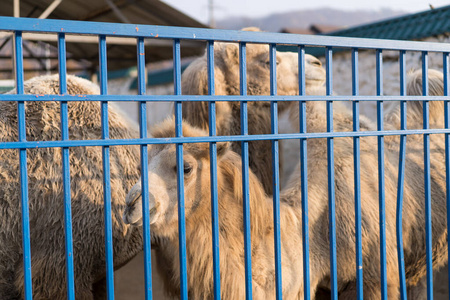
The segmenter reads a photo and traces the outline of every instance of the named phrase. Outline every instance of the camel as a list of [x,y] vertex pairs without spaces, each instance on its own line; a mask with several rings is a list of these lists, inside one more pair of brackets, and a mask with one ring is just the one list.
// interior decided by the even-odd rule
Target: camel
[[[31,260],[33,299],[66,299],[66,282],[62,166],[62,157],[61,150],[57,148],[27,149],[28,181],[31,239]],[[102,151],[100,147],[70,147],[70,161],[75,291],[77,299],[98,299],[103,296],[103,287],[106,270],[105,264]],[[19,168],[18,149],[1,150],[0,177],[1,204],[0,215],[1,224],[0,239],[0,299],[23,299],[24,283],[22,252]],[[140,178],[139,169],[139,148],[135,146],[115,146],[110,148],[112,224],[114,259],[114,267],[118,268],[134,257],[143,247],[141,229],[124,225],[121,218],[125,204],[124,199],[129,188]],[[28,141],[61,140],[60,121],[60,106],[58,102],[39,101],[26,103],[26,125]],[[68,103],[69,127],[70,140],[101,139],[101,111],[99,102],[84,101]],[[13,102],[2,102],[0,113],[0,141],[5,142],[17,141],[17,104]],[[114,139],[126,139],[138,137],[138,133],[134,125],[123,116],[110,103],[109,110],[109,123],[110,137]],[[24,83],[24,89],[26,94],[59,94],[59,81],[57,75],[32,78]],[[67,94],[99,94],[99,88],[88,80],[69,75],[67,79]]]
[[[422,299],[426,297],[425,269],[421,274],[416,273],[414,274],[410,271],[406,273],[410,279],[407,283],[408,295],[410,299]],[[410,101],[408,105],[407,121],[408,129],[422,129],[423,114],[421,101]],[[430,128],[443,128],[444,124],[444,112],[443,102],[439,101],[429,101],[429,108]],[[428,75],[429,95],[434,96],[443,95],[443,74],[436,70],[430,69]],[[407,95],[422,95],[422,75],[421,70],[407,73]],[[385,128],[388,130],[400,129],[400,106],[394,106],[386,112],[386,119]],[[410,135],[408,138],[408,151],[416,153],[420,153],[423,149],[422,136],[418,135]],[[318,104],[312,105],[307,103],[307,118],[315,119],[320,115],[325,116],[326,111],[324,104]],[[436,160],[441,162],[444,166],[444,161],[442,156],[444,144],[442,137],[431,135],[432,149],[438,149],[440,154]],[[322,122],[307,122],[307,132],[326,132],[326,122],[324,117]],[[389,148],[393,153],[398,150],[399,144],[399,140],[398,136],[385,136],[385,147]],[[352,120],[350,119],[346,122],[338,122],[334,119],[334,125],[335,131],[352,131]],[[361,130],[376,130],[376,126],[364,116],[360,115]],[[294,109],[290,111],[290,120],[293,127],[299,130],[298,109]],[[316,87],[313,95],[325,95],[325,87]],[[388,155],[391,159],[393,166],[398,166],[398,155],[392,155]],[[335,104],[335,111],[344,111],[347,109],[339,102]],[[446,258],[439,257],[438,266],[442,266],[443,262]],[[393,193],[393,201],[396,201],[395,194]],[[318,116],[310,117],[311,113],[313,115],[318,114]],[[443,254],[446,249],[439,252]],[[420,165],[420,158],[417,163]]]
[[[406,274],[412,279],[407,281],[408,297],[411,299],[422,299],[426,297],[425,269],[421,274]],[[408,105],[407,121],[408,129],[422,129],[423,114],[422,107],[422,101],[410,101]],[[429,120],[430,128],[444,128],[444,112],[443,102],[439,101],[429,101]],[[434,96],[438,96],[443,95],[443,76],[442,72],[431,69],[428,72],[429,95]],[[419,69],[418,71],[412,71],[407,74],[407,95],[422,95],[422,74]],[[386,118],[385,129],[390,130],[400,129],[400,106],[393,106],[386,113]],[[423,150],[422,135],[410,135],[408,138],[408,151],[421,153],[419,152]],[[436,159],[444,165],[443,155],[442,157],[444,143],[442,137],[431,135],[432,148],[439,149],[440,156]],[[326,132],[326,124],[324,118],[323,122],[307,122],[308,132]],[[385,136],[385,146],[395,153],[398,149],[399,145],[399,140],[398,136]],[[310,114],[317,114],[325,116],[326,111],[324,104],[317,104],[313,106],[308,103],[307,119]],[[334,121],[335,131],[352,131],[352,120],[350,119],[346,122],[338,122]],[[361,130],[376,130],[376,126],[364,116],[360,115]],[[290,111],[290,120],[293,127],[299,130],[298,109],[294,109]],[[325,87],[316,87],[313,95],[325,95]],[[346,109],[339,101],[335,104],[335,111],[345,111]],[[399,163],[395,158],[395,154],[389,156],[394,167]],[[440,257],[437,265],[442,266],[442,261],[447,258]],[[396,201],[395,196],[392,201]],[[422,276],[421,280],[418,279]]]
[[[411,101],[407,103],[407,116],[406,120],[408,129],[423,129],[423,112],[422,101]],[[441,101],[429,101],[429,128],[444,128],[444,103]],[[428,69],[428,95],[433,96],[444,96],[443,73],[437,70]],[[418,70],[408,72],[407,77],[407,95],[422,95],[422,70]],[[421,280],[414,286],[408,287],[408,297],[411,299],[426,299],[426,279],[424,275]],[[393,106],[386,116],[387,125],[391,129],[400,129],[401,112],[399,106]],[[413,145],[422,145],[422,137],[417,135],[411,135],[407,137],[407,148]],[[442,136],[431,135],[431,143],[439,143],[440,147],[440,151],[443,151],[444,144]],[[398,143],[398,139],[387,137],[387,143],[392,144]],[[435,285],[437,280],[439,285],[440,275],[436,273],[435,280]],[[441,272],[447,272],[448,265],[447,263]],[[445,163],[441,159],[443,168]]]
[[[209,201],[202,201],[210,196],[205,185],[209,180],[209,161],[208,154],[209,148],[207,144],[186,144],[184,148],[185,155],[184,166],[186,194],[186,218],[187,249],[194,250],[198,255],[188,252],[188,274],[189,296],[193,299],[210,299],[212,295],[212,270],[210,215]],[[218,166],[219,198],[219,211],[228,213],[220,215],[221,277],[222,299],[241,299],[246,296],[243,278],[243,237],[241,230],[242,224],[242,198],[240,160],[239,155],[229,149],[229,143],[217,143],[217,154],[220,162]],[[150,177],[158,181],[151,184],[150,204],[152,211],[150,218],[153,234],[165,240],[160,249],[168,264],[172,278],[170,291],[175,291],[179,280],[176,270],[177,240],[177,218],[175,208],[176,195],[173,189],[175,182],[165,181],[176,174],[174,149],[171,145],[152,146],[149,155],[150,161],[149,165]],[[262,186],[254,174],[250,170],[250,201],[252,216],[252,225],[251,233],[253,241],[267,238],[268,246],[253,242],[254,252],[261,261],[271,250],[269,238],[272,229],[268,222],[271,215],[271,207]],[[141,225],[142,212],[139,207],[140,199],[140,184],[136,184],[131,190],[127,199],[128,205],[124,214],[125,223]],[[253,257],[254,278],[260,279],[255,285],[255,299],[272,299],[265,297],[267,286],[273,287],[273,280],[260,273],[265,265],[258,266],[258,259]],[[152,131],[153,137],[174,136],[173,120],[169,119]],[[205,131],[195,128],[184,122],[183,127],[183,136],[195,136],[206,135]],[[296,228],[291,226],[293,243],[301,241]],[[152,189],[160,185],[159,191],[165,201],[160,201]],[[297,218],[292,213],[282,215],[282,225],[285,219],[293,220]],[[298,276],[292,276],[292,280],[300,284],[301,280]],[[283,232],[284,238],[287,238],[288,232]],[[165,161],[164,167],[159,163]]]
[[[210,203],[208,146],[204,144],[186,144],[184,157],[188,280],[189,292],[194,299],[210,298],[213,286],[212,271]],[[218,173],[219,211],[224,212],[219,215],[220,237],[222,298],[227,299],[241,299],[245,296],[243,257],[241,158],[225,144],[218,144]],[[150,152],[149,173],[150,197],[150,221],[154,235],[165,238],[160,255],[165,257],[172,278],[169,289],[176,290],[179,281],[178,272],[177,205],[175,171],[175,145],[157,145]],[[335,176],[338,278],[340,299],[356,299],[354,224],[353,142],[351,138],[335,138]],[[318,287],[326,285],[329,281],[328,201],[327,182],[322,176],[327,173],[326,143],[325,139],[309,139],[308,144],[308,179],[309,201],[311,290],[313,295]],[[378,187],[376,137],[362,137],[361,142],[362,240],[363,245],[364,299],[380,299],[379,252]],[[407,148],[403,228],[407,282],[410,287],[416,285],[425,274],[424,217],[423,159],[422,144],[416,145]],[[274,293],[272,199],[266,195],[256,176],[250,173],[250,190],[253,291],[255,299],[274,299]],[[301,232],[300,170],[299,165],[281,195],[281,223],[283,293],[285,299],[303,299],[302,271]],[[395,223],[398,162],[398,136],[396,144],[386,141],[385,182],[386,203],[387,281],[389,298],[395,299],[399,297]],[[431,170],[433,238],[433,268],[438,268],[447,262],[446,240],[447,236],[445,211],[436,208],[445,206],[444,146],[442,138],[432,138],[431,150],[438,163],[432,163]],[[126,223],[139,225],[142,219],[140,189],[138,182],[127,196],[124,217]],[[324,132],[326,121],[325,104],[314,101],[307,103],[308,132]],[[335,132],[345,130],[352,122],[351,114],[341,111],[334,115]],[[174,137],[174,121],[170,119],[153,130],[153,137]],[[183,136],[201,136],[207,133],[183,123]],[[374,126],[367,118],[360,118],[361,130],[373,130]]]
[[[239,49],[237,44],[229,43],[215,43],[214,48],[215,65],[214,69],[215,95],[239,95],[240,91],[239,72]],[[246,46],[247,66],[247,95],[270,95],[270,74],[269,45],[249,44]],[[270,141],[251,141],[249,145],[249,153],[250,167],[262,183],[266,193],[272,194],[272,154]],[[289,52],[277,52],[276,56],[277,72],[277,95],[298,95],[298,54]],[[208,95],[207,55],[206,54],[192,62],[182,75],[182,94],[199,95]],[[236,102],[216,102],[216,126],[218,135],[241,135],[240,103]],[[248,102],[248,134],[271,134],[271,125],[270,102]],[[208,102],[184,102],[183,107],[183,118],[192,125],[208,130]],[[305,83],[306,93],[310,94],[311,87],[323,86],[325,80],[325,72],[320,61],[312,55],[305,55]],[[278,107],[279,114],[291,107],[293,102],[279,102]],[[241,149],[241,142],[234,142],[230,145],[235,152],[240,153]],[[260,31],[255,28],[247,28],[243,30]]]

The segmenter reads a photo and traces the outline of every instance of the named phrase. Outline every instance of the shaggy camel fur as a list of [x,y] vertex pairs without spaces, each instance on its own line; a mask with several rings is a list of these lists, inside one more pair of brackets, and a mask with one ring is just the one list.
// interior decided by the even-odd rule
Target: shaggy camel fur
[[[423,129],[423,114],[422,101],[412,101],[407,103],[407,129]],[[430,128],[444,128],[444,103],[441,101],[429,101],[429,124]],[[443,73],[437,70],[428,69],[428,94],[431,96],[443,96],[444,92],[443,81]],[[422,71],[418,70],[407,73],[407,95],[422,95]],[[426,299],[426,280],[425,275],[416,286],[412,286],[408,288],[408,297],[411,299]],[[400,122],[401,118],[399,105],[387,113],[387,125],[394,129],[400,129]],[[417,135],[411,135],[407,137],[407,147],[411,147],[411,145],[422,145],[422,137]],[[431,135],[431,141],[440,145],[442,151],[444,144],[442,137]],[[392,138],[388,138],[387,142],[394,143],[399,141]],[[444,167],[444,161],[441,160],[442,168]],[[444,268],[446,272],[448,265]],[[439,279],[435,275],[434,278]]]
[[[212,272],[209,170],[208,146],[204,144],[187,144],[184,155],[188,278],[189,294],[196,299],[211,298],[213,285]],[[220,237],[222,298],[227,299],[241,299],[245,297],[243,251],[241,161],[238,155],[228,150],[226,144],[218,144],[218,171],[219,211],[224,212],[219,216]],[[179,283],[178,271],[177,206],[175,171],[175,145],[153,146],[150,155],[149,171],[150,199],[150,221],[154,234],[165,238],[161,253],[169,263],[172,279],[169,284],[175,289]],[[356,299],[354,221],[353,142],[351,138],[335,138],[335,179],[338,279],[340,299]],[[308,143],[308,171],[311,285],[313,294],[317,287],[327,285],[329,278],[328,202],[327,181],[323,179],[323,174],[327,174],[326,141],[322,139],[310,139]],[[363,245],[364,299],[380,299],[379,252],[378,188],[376,137],[362,137],[361,141],[362,241]],[[407,149],[403,228],[405,259],[408,285],[414,286],[426,273],[424,217],[423,156],[421,145],[413,145]],[[274,299],[274,291],[272,205],[255,176],[250,175],[250,190],[253,290],[255,299]],[[302,263],[301,240],[300,173],[299,166],[281,196],[281,222],[283,294],[285,299],[304,299],[301,275]],[[387,281],[389,299],[395,299],[399,297],[395,225],[398,160],[398,137],[396,144],[386,142],[385,183],[386,201]],[[434,268],[438,268],[447,262],[445,211],[437,208],[445,206],[444,148],[442,139],[432,139],[431,150],[437,161],[432,161],[431,170],[433,238],[433,254]],[[308,132],[322,132],[326,123],[325,104],[310,101],[307,105]],[[128,223],[139,224],[142,217],[140,191],[138,182],[127,196],[127,208],[123,219]],[[352,121],[352,115],[338,112],[334,117],[335,131],[343,131]],[[174,136],[173,120],[168,120],[154,130],[153,135],[159,137]],[[201,136],[207,133],[183,123],[183,136]],[[373,130],[373,124],[366,119],[361,118],[361,130]]]
[[[239,95],[239,49],[237,44],[227,43],[216,43],[214,47],[215,66],[214,70],[215,80],[215,95]],[[270,95],[269,45],[248,44],[246,52],[247,56],[247,95]],[[266,193],[272,194],[272,168],[271,141],[254,141],[249,143],[250,167],[262,183]],[[277,52],[276,58],[277,68],[277,87],[278,95],[298,95],[298,57],[297,53]],[[182,76],[182,91],[185,94],[204,95],[208,94],[207,59],[206,54],[193,62],[184,72]],[[241,135],[240,116],[240,104],[236,102],[216,102],[217,135]],[[248,102],[248,134],[267,134],[271,132],[270,102]],[[183,118],[193,125],[203,129],[208,129],[208,102],[184,102],[183,107]],[[311,87],[324,85],[325,80],[325,71],[318,59],[310,55],[305,55],[305,63],[306,91],[308,95]],[[278,107],[279,113],[290,107],[292,102],[279,102]],[[241,142],[233,142],[231,148],[239,154],[241,150]]]
[[[66,299],[66,282],[62,169],[62,159],[61,150],[57,148],[27,149],[28,163],[28,181],[31,239],[31,262],[33,295],[33,299]],[[102,151],[100,147],[76,147],[70,149],[71,192],[75,281],[75,291],[77,299],[92,299],[99,297],[93,294],[94,283],[104,283],[106,269],[105,265]],[[0,175],[1,208],[0,213],[0,299],[19,299],[23,297],[24,287],[22,253],[19,166],[19,154],[17,149],[1,150]],[[128,190],[139,178],[139,147],[119,146],[110,148],[112,220],[113,233],[114,267],[120,267],[142,250],[142,232],[137,228],[132,228],[124,224],[121,218],[125,204],[124,199]],[[28,141],[48,141],[61,139],[60,122],[60,104],[56,102],[38,102],[26,102],[26,124]],[[99,103],[87,101],[81,102],[68,102],[69,134],[71,140],[101,139],[101,112]],[[2,102],[0,113],[0,141],[5,142],[17,141],[17,104],[13,102]],[[111,138],[127,139],[139,136],[129,123],[110,105],[109,112],[109,128]],[[25,82],[25,93],[34,94],[59,94],[59,86],[58,75],[37,77]],[[67,76],[67,89],[69,94],[99,94],[99,88],[89,81],[73,76]]]
[[[188,276],[189,296],[193,299],[210,299],[212,295],[212,273],[210,204],[209,182],[209,148],[207,144],[184,144],[184,158],[186,213],[186,228],[188,256]],[[217,152],[219,161],[218,168],[219,206],[220,215],[220,255],[222,299],[243,299],[245,295],[243,260],[242,205],[242,194],[240,157],[234,152],[229,150],[228,143],[218,143]],[[152,181],[150,199],[151,211],[151,218],[152,233],[157,236],[164,237],[165,241],[161,246],[160,252],[170,264],[168,266],[172,276],[169,291],[175,291],[179,283],[177,268],[178,245],[176,202],[176,181],[171,180],[176,173],[175,160],[175,149],[173,145],[153,146],[150,152],[149,175]],[[250,170],[250,202],[252,215],[253,271],[255,299],[271,299],[266,290],[273,291],[273,269],[268,271],[265,265],[273,253],[272,241],[271,210],[270,200],[266,198],[263,188],[254,174]],[[141,224],[142,211],[139,207],[140,199],[140,184],[136,184],[127,197],[128,204],[124,217],[125,223]],[[298,231],[300,224],[295,213],[282,211],[283,240],[290,239],[293,244],[299,245],[301,241]],[[153,137],[174,136],[173,120],[169,119],[152,131]],[[183,136],[202,136],[207,133],[183,123]],[[283,273],[285,283],[291,281],[294,286],[301,285],[301,278],[291,273]],[[298,226],[289,226],[285,231],[284,224],[293,222]],[[293,264],[296,259],[289,254]]]
[[[405,183],[405,191],[411,197],[422,195],[418,199],[423,199],[423,172],[421,168],[423,164],[423,149],[422,136],[412,135],[408,137],[407,151],[408,157],[405,174],[409,182],[417,182],[418,185]],[[441,178],[445,172],[441,169],[444,165],[444,141],[442,136],[431,135],[432,167],[434,161],[434,181],[440,188],[432,187],[435,194],[432,194],[433,203],[437,209],[445,191]],[[392,201],[396,204],[396,195],[397,173],[395,169],[398,165],[398,154],[399,140],[398,136],[385,136],[385,147],[389,150],[385,157],[388,166],[392,167],[391,176],[393,180],[391,188],[386,184],[386,201]],[[410,299],[422,299],[426,296],[425,269],[412,269],[407,267],[407,273],[408,295]],[[322,117],[320,122],[320,115],[325,116],[325,106],[316,102],[316,104],[307,103],[307,120],[308,132],[326,132],[326,119]],[[436,220],[433,215],[433,229],[437,228],[438,234],[434,234],[432,238],[438,238],[435,249],[435,269],[443,265],[447,259],[446,253],[447,249],[442,243],[443,236],[439,232],[443,233],[442,219],[438,219],[439,226],[435,224]],[[422,128],[422,102],[409,102],[407,115],[408,129],[417,129]],[[444,121],[443,102],[430,101],[430,128],[443,128]],[[429,69],[429,95],[436,96],[443,95],[443,76],[441,72]],[[422,95],[422,75],[420,70],[408,74],[407,95]],[[385,129],[400,129],[400,108],[397,107],[386,114]],[[336,131],[345,131],[352,130],[352,121],[349,117],[346,122],[341,122],[340,117],[334,118],[334,126]],[[423,240],[418,244],[408,243],[409,247],[405,247],[405,255],[413,256],[412,261],[420,257],[411,245],[422,247],[423,255],[425,250]],[[420,221],[417,226],[424,228],[424,219],[423,210],[417,211],[415,216],[413,211],[409,210],[408,214],[404,215],[404,219],[413,218]],[[361,130],[376,130],[375,125],[360,115],[361,125]],[[291,110],[291,123],[298,128],[298,110]],[[314,93],[318,95],[325,94],[324,89],[319,87]],[[335,153],[339,153],[341,148],[336,140]],[[361,138],[362,147],[366,144],[368,138]],[[345,107],[334,107],[338,111],[345,112]],[[362,168],[366,168],[368,163],[361,161]],[[296,180],[299,174],[291,176]],[[307,143],[317,143],[312,140]],[[440,197],[439,201],[434,199]],[[405,206],[404,211],[408,208]]]

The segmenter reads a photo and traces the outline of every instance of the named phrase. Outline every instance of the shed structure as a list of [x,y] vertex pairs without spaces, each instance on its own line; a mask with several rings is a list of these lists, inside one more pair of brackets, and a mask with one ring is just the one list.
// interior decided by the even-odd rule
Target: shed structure
[[[0,16],[9,16],[87,21],[158,25],[206,28],[207,26],[184,14],[163,2],[158,0],[92,0],[88,1],[80,0],[15,0],[13,1],[4,1],[0,7]],[[57,68],[56,35],[28,33],[23,36],[25,42],[25,72],[31,77],[42,71],[56,72]],[[97,72],[98,58],[98,39],[93,36],[73,36],[67,35],[67,45],[68,57],[71,61],[68,65],[68,72],[75,73],[86,71],[91,74]],[[136,39],[107,37],[108,51],[108,70],[119,70],[136,66]],[[146,43],[146,60],[150,62],[172,59],[172,42],[167,40],[153,40]],[[11,34],[3,32],[0,36],[0,74],[4,79],[11,78],[12,63],[11,58]],[[203,50],[203,44],[195,42],[183,42],[182,57],[195,56],[202,54]]]

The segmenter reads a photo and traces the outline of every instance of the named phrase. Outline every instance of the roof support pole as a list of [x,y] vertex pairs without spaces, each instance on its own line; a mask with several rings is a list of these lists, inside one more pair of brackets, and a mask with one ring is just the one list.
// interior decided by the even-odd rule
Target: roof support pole
[[[20,18],[20,0],[14,0],[13,7],[13,16],[18,18],[19,16]],[[11,74],[13,78],[16,78],[16,66],[17,60],[15,51],[11,51],[13,52],[13,66]],[[15,45],[15,34],[12,34],[13,41],[13,45]],[[15,84],[16,84],[17,80],[14,80]]]
[[59,5],[62,1],[63,0],[54,0],[47,8],[38,18],[41,19],[46,19]]
[[14,0],[13,9],[13,16],[16,17],[20,17],[20,0]]
[[114,1],[109,0],[105,0],[105,1],[110,7],[113,11],[116,16],[122,21],[120,22],[127,23],[131,23],[128,19],[117,7],[113,2]]

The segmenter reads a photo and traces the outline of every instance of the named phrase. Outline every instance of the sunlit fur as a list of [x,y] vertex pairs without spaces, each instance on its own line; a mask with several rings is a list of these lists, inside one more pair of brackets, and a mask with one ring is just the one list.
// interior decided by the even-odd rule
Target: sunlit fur
[[[441,135],[430,135],[431,151],[431,165],[440,172],[441,176],[445,176],[445,161],[442,153],[445,146],[444,137]],[[423,101],[407,101],[407,129],[423,129]],[[429,128],[435,129],[444,128],[444,105],[443,101],[429,101]],[[428,69],[428,96],[444,96],[443,73],[434,69]],[[422,90],[422,70],[410,71],[407,75],[407,94],[419,96],[423,95]],[[422,268],[422,272],[416,273],[416,277],[422,276],[419,282],[415,285],[410,286],[408,290],[408,299],[425,299],[427,290],[425,272]],[[387,126],[391,129],[400,129],[401,114],[400,105],[393,106],[392,110],[387,112]],[[437,247],[434,250],[434,267],[435,270],[441,266],[447,261],[446,250],[446,245],[440,239]],[[411,147],[419,149],[423,147],[423,135],[408,135],[406,145],[408,151]],[[436,196],[432,195],[432,211],[438,210],[442,210],[442,200],[436,201]],[[433,242],[436,237],[435,233],[437,228],[441,228],[442,219],[438,220],[438,227],[433,218]],[[387,140],[390,144],[394,145],[399,143],[399,139],[395,137],[388,137]],[[423,172],[416,174],[408,174],[414,177],[419,176],[417,180],[423,182]],[[424,216],[420,215],[421,228],[424,229]],[[439,280],[440,273],[435,272],[434,278]],[[447,272],[448,265],[446,266],[441,272]],[[418,164],[423,164],[418,157]],[[434,281],[438,285],[442,281]],[[414,252],[415,248],[408,250]],[[423,254],[423,244],[421,253]]]

